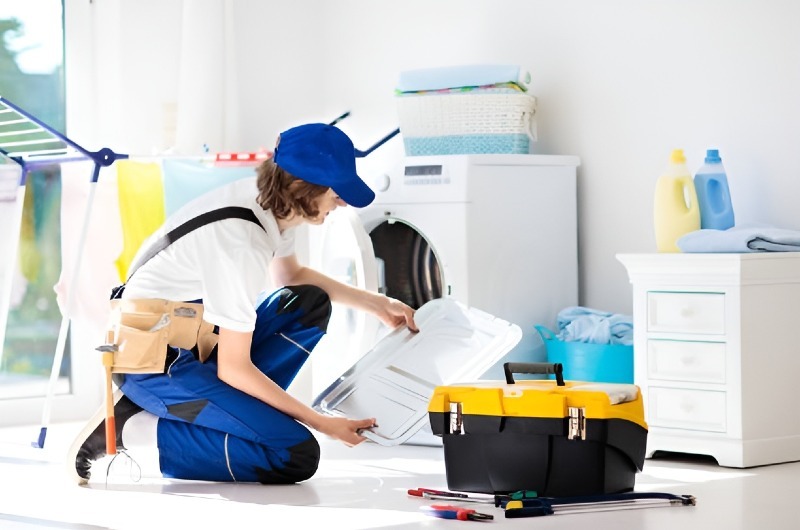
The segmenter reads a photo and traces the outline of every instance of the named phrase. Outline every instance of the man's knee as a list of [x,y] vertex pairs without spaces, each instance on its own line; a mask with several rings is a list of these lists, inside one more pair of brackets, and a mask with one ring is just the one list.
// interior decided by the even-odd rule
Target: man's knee
[[320,459],[320,448],[316,439],[312,435],[309,439],[296,445],[289,449],[290,457],[280,469],[257,469],[258,481],[263,484],[290,484],[300,482],[311,478],[316,472],[318,468]]
[[281,289],[278,313],[290,312],[300,310],[301,314],[299,321],[304,327],[316,327],[326,333],[332,310],[330,298],[326,291],[316,286],[310,285],[298,285]]

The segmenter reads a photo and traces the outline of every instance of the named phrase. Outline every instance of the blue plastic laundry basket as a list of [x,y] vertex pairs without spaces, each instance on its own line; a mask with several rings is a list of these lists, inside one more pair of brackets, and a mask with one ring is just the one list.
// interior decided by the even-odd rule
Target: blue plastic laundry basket
[[557,338],[554,333],[544,326],[536,325],[535,328],[543,339],[547,352],[547,362],[552,363],[561,363],[563,367],[563,377],[568,380],[594,382],[623,383],[633,383],[633,346],[563,341]]

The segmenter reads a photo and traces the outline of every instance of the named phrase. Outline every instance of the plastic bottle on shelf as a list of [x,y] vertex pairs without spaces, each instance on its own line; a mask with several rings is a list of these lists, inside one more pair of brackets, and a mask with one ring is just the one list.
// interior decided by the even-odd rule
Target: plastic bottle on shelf
[[700,229],[700,212],[693,178],[687,167],[686,160],[682,149],[674,149],[671,154],[669,165],[665,171],[657,180],[654,201],[654,223],[657,248],[659,252],[681,252],[676,242],[681,236]]
[[735,220],[727,176],[717,149],[708,149],[704,162],[695,175],[694,181],[701,218],[701,229],[711,229],[725,230],[734,226]]

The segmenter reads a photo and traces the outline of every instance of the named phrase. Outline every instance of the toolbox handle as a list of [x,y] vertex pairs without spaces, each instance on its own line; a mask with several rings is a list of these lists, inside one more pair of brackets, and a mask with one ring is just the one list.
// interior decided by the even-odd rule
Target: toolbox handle
[[506,362],[503,366],[507,384],[515,384],[512,373],[525,374],[554,374],[557,382],[557,386],[565,386],[563,375],[563,365],[560,363],[532,363]]

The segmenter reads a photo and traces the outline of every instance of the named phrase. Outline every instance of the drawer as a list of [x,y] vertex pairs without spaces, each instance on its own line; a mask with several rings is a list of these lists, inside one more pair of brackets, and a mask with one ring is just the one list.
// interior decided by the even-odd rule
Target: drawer
[[726,343],[717,342],[683,341],[649,339],[647,343],[647,373],[649,379],[669,380],[693,382],[714,383],[726,383]]
[[652,292],[647,292],[647,332],[664,332],[721,335],[725,334],[725,295],[721,293]]
[[652,426],[704,431],[721,432],[726,432],[726,393],[721,391],[711,391],[657,387],[650,386],[647,398],[649,402],[647,423]]

